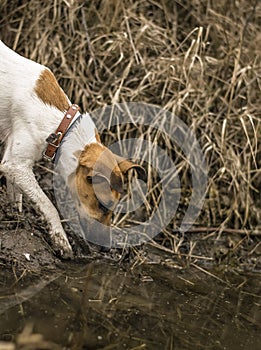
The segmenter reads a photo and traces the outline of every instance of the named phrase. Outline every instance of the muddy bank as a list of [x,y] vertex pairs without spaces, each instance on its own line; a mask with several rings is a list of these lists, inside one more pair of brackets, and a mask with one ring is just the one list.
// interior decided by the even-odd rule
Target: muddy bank
[[[104,259],[116,263],[126,262],[132,265],[149,264],[154,264],[183,269],[192,266],[207,269],[218,269],[218,271],[251,272],[261,272],[261,249],[259,237],[249,237],[247,239],[238,235],[226,235],[217,240],[215,236],[206,237],[204,233],[200,234],[188,234],[178,253],[174,253],[170,248],[162,246],[160,241],[147,244],[127,251],[113,250],[102,251],[97,247],[88,245],[81,240],[75,240],[71,235],[69,238],[74,250],[74,259],[70,261],[62,260],[56,255],[46,240],[46,235],[32,226],[29,230],[24,228],[19,228],[19,224],[16,229],[0,230],[0,268],[10,269],[19,273],[40,273],[44,270],[56,270],[65,269],[72,264],[78,264],[79,267],[85,264],[98,259]],[[195,248],[192,255],[190,249],[193,244]]]
[[[258,225],[254,231],[250,231],[217,228],[213,230],[206,227],[196,227],[182,235],[176,230],[174,224],[171,232],[165,232],[157,236],[155,241],[140,247],[136,247],[124,251],[116,250],[107,250],[87,243],[74,232],[64,220],[63,225],[73,249],[74,255],[74,262],[81,264],[97,258],[105,258],[115,262],[124,261],[138,263],[155,263],[170,266],[188,267],[192,264],[206,268],[218,267],[219,270],[261,272],[261,255],[260,232]],[[38,272],[45,268],[50,269],[66,266],[67,262],[60,259],[54,252],[48,242],[48,230],[38,211],[33,204],[23,197],[22,212],[18,212],[17,208],[11,203],[7,191],[6,177],[0,175],[0,266],[20,272]],[[55,198],[53,190],[53,164],[41,160],[34,167],[36,178],[42,189],[54,204]],[[0,143],[0,157],[3,150]]]
[[[193,264],[206,268],[218,267],[220,270],[261,272],[261,253],[260,236],[258,232],[244,235],[244,231],[209,231],[205,228],[191,230],[183,236],[173,229],[173,235],[167,240],[164,234],[158,236],[154,242],[138,247],[124,251],[116,250],[106,250],[85,242],[64,223],[65,229],[74,251],[74,262],[79,264],[100,258],[105,258],[115,262],[124,261],[137,264],[144,263],[153,263],[171,266],[187,267]],[[6,190],[5,180],[2,176],[0,180],[0,265],[21,272],[38,272],[44,269],[66,268],[67,262],[62,260],[55,254],[48,242],[48,236],[46,223],[41,218],[34,206],[24,198],[23,203],[23,210],[20,214],[9,201]],[[45,170],[45,176],[39,176],[41,186],[53,202],[55,202],[52,191],[52,174]]]
[[54,255],[49,245],[45,242],[40,233],[34,230],[34,232],[29,232],[22,229],[18,229],[14,230],[4,231],[0,232],[0,243],[1,241],[0,260],[1,264],[3,264],[7,267],[14,267],[19,269],[25,269],[28,271],[35,271],[40,269],[44,267],[53,268],[59,261],[58,257]]
[[52,268],[55,264],[59,262],[59,258],[54,255],[52,250],[44,238],[45,238],[45,224],[41,219],[34,206],[25,199],[23,201],[23,210],[20,214],[16,207],[10,203],[5,184],[5,180],[2,176],[2,187],[0,187],[0,264],[6,268],[14,268],[19,270],[36,271],[44,267]]

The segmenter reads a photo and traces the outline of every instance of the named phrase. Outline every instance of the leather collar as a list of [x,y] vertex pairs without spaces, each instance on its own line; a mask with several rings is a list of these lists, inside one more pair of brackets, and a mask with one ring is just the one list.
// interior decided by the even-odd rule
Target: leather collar
[[50,134],[46,140],[48,144],[44,152],[43,153],[43,157],[48,160],[52,160],[55,158],[56,152],[72,121],[76,114],[80,109],[78,105],[74,104],[72,104],[67,111],[58,127],[55,132]]

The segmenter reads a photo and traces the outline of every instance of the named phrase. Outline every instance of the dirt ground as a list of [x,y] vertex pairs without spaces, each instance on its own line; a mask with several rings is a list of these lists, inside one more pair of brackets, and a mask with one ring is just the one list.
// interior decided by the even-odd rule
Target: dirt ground
[[[17,208],[10,201],[7,191],[5,178],[2,176],[0,179],[0,264],[8,268],[15,268],[17,270],[24,270],[32,272],[38,271],[44,268],[54,268],[62,265],[62,261],[60,257],[56,256],[50,244],[48,244],[47,226],[33,204],[28,201],[24,196],[23,199],[22,212],[18,212]],[[36,176],[42,187],[51,200],[54,201],[52,194],[52,177],[50,172],[42,169],[43,165],[39,165]],[[79,250],[80,244],[71,240],[75,253],[76,258],[80,256]],[[83,248],[80,255],[83,255]]]
[[[194,231],[186,233],[185,237],[180,237],[175,231],[175,239],[180,241],[178,251],[174,252],[173,247],[159,235],[155,242],[123,253],[117,250],[104,251],[95,246],[91,246],[78,237],[65,225],[64,227],[74,251],[74,262],[80,263],[99,258],[111,259],[115,261],[128,260],[143,262],[166,264],[170,266],[178,264],[182,267],[187,267],[190,263],[206,267],[214,267],[239,270],[261,272],[261,251],[260,238],[259,234],[247,235],[233,230],[221,232]],[[23,198],[23,209],[20,214],[17,209],[10,201],[7,194],[5,177],[1,176],[0,181],[0,266],[20,272],[39,272],[44,269],[66,268],[67,262],[60,259],[54,252],[48,242],[47,225],[41,218],[34,205]],[[52,173],[45,167],[50,166],[44,162],[36,165],[35,169],[36,177],[46,194],[55,203],[52,188]]]
[[35,271],[42,267],[48,267],[50,268],[61,260],[55,256],[50,246],[44,238],[44,224],[39,215],[35,212],[34,207],[24,201],[22,213],[18,213],[16,209],[10,202],[7,195],[5,185],[0,188],[0,260],[0,264],[6,267],[15,267],[19,269],[25,269],[29,271]]

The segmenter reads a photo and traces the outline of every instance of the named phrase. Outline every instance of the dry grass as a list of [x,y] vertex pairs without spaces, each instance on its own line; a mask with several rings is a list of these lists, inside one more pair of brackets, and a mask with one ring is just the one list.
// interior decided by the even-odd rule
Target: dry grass
[[[261,36],[260,32],[261,4],[257,0],[219,1],[186,0],[181,2],[174,0],[147,1],[105,0],[86,2],[79,0],[57,0],[49,3],[32,0],[11,1],[2,0],[0,6],[0,17],[1,39],[20,53],[50,67],[73,102],[80,104],[83,110],[91,111],[99,107],[118,102],[140,101],[157,105],[179,116],[197,135],[209,167],[209,179],[207,197],[197,224],[221,229],[230,228],[259,233],[261,220],[260,179],[261,148],[260,144],[261,128],[260,108],[261,102],[260,86],[261,66]],[[191,190],[189,166],[179,153],[175,161],[182,178],[183,196],[175,219],[164,231],[164,238],[170,241],[172,249],[177,251],[180,242],[174,232],[186,209]],[[161,134],[161,142],[172,155],[171,142]],[[105,142],[111,142],[111,135],[103,135]],[[126,130],[119,130],[123,138],[128,134]],[[154,205],[157,199],[153,196],[149,199]],[[136,132],[142,135],[145,131],[140,129]]]

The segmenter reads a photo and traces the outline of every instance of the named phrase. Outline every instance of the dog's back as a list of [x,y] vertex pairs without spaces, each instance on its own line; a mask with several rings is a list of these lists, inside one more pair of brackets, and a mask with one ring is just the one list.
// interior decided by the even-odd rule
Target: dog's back
[[0,40],[0,99],[1,103],[0,120],[0,140],[3,141],[9,136],[14,122],[13,117],[17,115],[23,111],[24,101],[26,100],[30,101],[32,98],[32,94],[34,87],[36,81],[44,67],[39,64],[21,56],[9,48]]
[[[7,47],[4,43],[0,41],[0,99],[1,103],[0,114],[0,141],[7,143],[6,150],[3,161],[7,160],[16,153],[16,158],[24,159],[25,155],[24,148],[28,149],[26,159],[33,161],[39,159],[45,146],[45,140],[49,134],[54,131],[63,117],[65,111],[69,108],[70,102],[66,95],[60,87],[51,71],[46,67],[23,57]],[[15,141],[15,151],[13,147]]]

